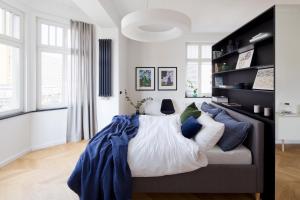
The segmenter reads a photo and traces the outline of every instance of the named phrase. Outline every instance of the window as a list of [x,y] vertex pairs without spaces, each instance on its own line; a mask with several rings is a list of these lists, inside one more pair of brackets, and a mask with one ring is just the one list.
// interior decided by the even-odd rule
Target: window
[[205,43],[188,43],[186,46],[186,93],[186,97],[210,97],[212,88],[211,77],[211,44]]
[[23,22],[22,14],[18,11],[7,6],[0,4],[0,114],[1,116],[14,113],[19,112],[23,110],[22,99],[23,98],[22,94],[23,88],[22,89],[23,71],[22,67],[23,63],[22,56],[23,51],[22,26],[22,20]]
[[66,71],[68,67],[70,54],[68,41],[69,29],[68,31],[69,26],[64,24],[59,24],[57,23],[39,19],[38,22],[38,58],[39,64],[38,87],[38,108],[41,109],[49,108],[62,107],[66,105],[66,96],[65,92],[66,82]]

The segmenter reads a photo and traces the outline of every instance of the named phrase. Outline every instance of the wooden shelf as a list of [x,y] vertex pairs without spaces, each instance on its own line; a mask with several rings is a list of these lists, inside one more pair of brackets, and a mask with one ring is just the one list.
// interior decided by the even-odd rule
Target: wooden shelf
[[212,102],[216,104],[232,110],[246,115],[261,121],[270,123],[274,123],[274,116],[268,117],[266,117],[260,114],[256,114],[252,112],[252,110],[243,106],[239,107],[235,106],[227,106],[221,103],[214,102]]
[[274,68],[274,65],[266,65],[264,66],[252,66],[248,68],[237,69],[229,70],[218,72],[213,73],[213,75],[217,75],[229,73],[236,72],[238,72],[252,70],[257,70],[261,69]]
[[265,90],[249,89],[233,88],[227,88],[213,87],[213,89],[228,90],[233,90],[245,92],[257,92],[266,93],[270,93],[270,94],[274,93],[274,90]]
[[227,57],[231,56],[238,53],[238,50],[234,50],[234,51],[226,53],[216,58],[215,58],[211,60],[214,61],[220,60]]
[[244,46],[238,49],[234,50],[231,52],[226,53],[216,58],[212,59],[213,62],[220,60],[227,57],[231,56],[235,54],[239,54],[250,50],[254,49],[254,44],[250,44],[245,46]]

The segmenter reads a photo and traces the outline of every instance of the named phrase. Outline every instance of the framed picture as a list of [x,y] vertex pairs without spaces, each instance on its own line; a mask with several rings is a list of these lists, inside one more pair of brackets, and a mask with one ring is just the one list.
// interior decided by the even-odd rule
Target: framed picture
[[177,67],[158,67],[158,90],[177,90]]
[[136,86],[136,91],[154,91],[155,89],[155,67],[136,67],[136,80],[135,78]]
[[236,64],[236,69],[241,69],[250,67],[251,65],[252,58],[254,53],[254,49],[240,54],[239,55],[237,65]]
[[274,69],[272,68],[268,69],[262,69],[257,71],[256,77],[253,85],[253,89],[264,90],[274,90]]

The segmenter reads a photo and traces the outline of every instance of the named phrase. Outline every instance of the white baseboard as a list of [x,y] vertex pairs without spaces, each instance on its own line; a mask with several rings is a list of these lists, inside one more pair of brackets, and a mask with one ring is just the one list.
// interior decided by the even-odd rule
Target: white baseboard
[[2,161],[0,161],[0,168],[10,163],[23,156],[31,151],[30,149],[25,149],[27,150],[23,150],[23,151],[16,154],[12,156],[11,156],[8,158]]
[[58,145],[66,144],[66,140],[65,139],[63,140],[59,140],[46,143],[42,144],[36,145],[31,146],[31,151],[33,151],[47,148],[52,147]]

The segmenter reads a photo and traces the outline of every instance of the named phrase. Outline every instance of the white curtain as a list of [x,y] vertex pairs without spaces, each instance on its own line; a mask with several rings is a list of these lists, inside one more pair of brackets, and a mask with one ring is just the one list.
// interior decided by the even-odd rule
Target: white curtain
[[76,21],[71,21],[71,64],[69,74],[69,102],[67,136],[67,141],[71,142],[89,139],[95,135],[97,126],[96,107],[95,79],[94,44],[94,29],[93,25]]

